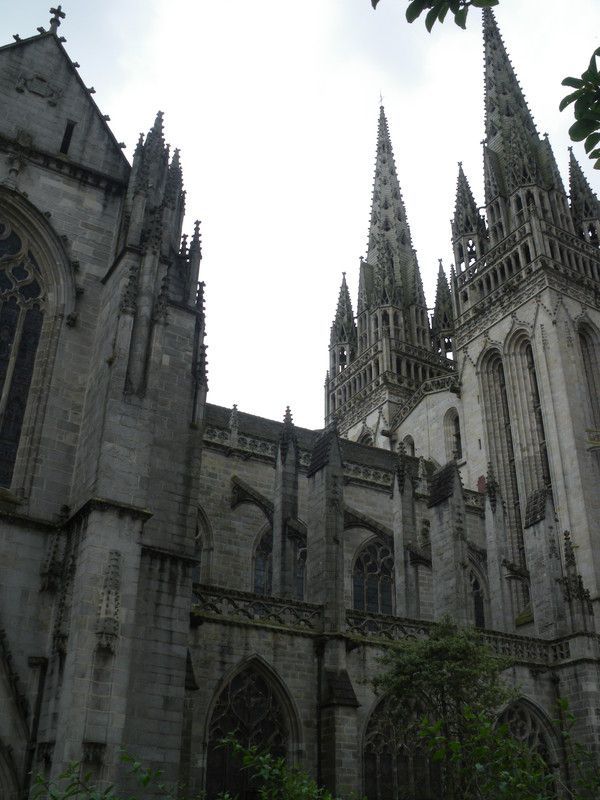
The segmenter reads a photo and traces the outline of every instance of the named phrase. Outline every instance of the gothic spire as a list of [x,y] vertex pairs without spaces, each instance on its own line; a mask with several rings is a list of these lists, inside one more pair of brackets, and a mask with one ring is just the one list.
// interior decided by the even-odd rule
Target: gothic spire
[[493,149],[497,135],[517,119],[529,135],[537,137],[536,127],[508,55],[492,10],[488,8],[483,10],[483,26],[485,69],[485,121],[487,142]]
[[459,169],[458,174],[454,215],[451,225],[453,238],[456,239],[462,236],[475,234],[477,233],[485,235],[485,226],[476,204],[473,194],[462,166],[462,162],[459,162]]
[[330,343],[350,343],[354,344],[356,339],[356,329],[350,295],[346,279],[346,274],[344,271],[340,288],[336,313],[334,321],[331,327]]
[[572,148],[569,148],[570,152],[569,167],[569,190],[571,206],[571,212],[576,229],[578,232],[586,221],[596,219],[600,219],[600,204],[596,196],[590,186],[573,152]]
[[452,336],[454,325],[452,299],[450,290],[441,259],[440,258],[439,264],[435,303],[434,311],[431,324],[431,334],[433,343],[436,349],[443,354],[452,348],[449,345],[449,341]]
[[396,169],[387,120],[381,104],[378,125],[376,162],[366,263],[374,268],[375,295],[373,299],[376,304],[401,304],[401,299],[406,303],[425,304],[421,279]]
[[548,171],[541,154],[541,142],[532,116],[506,50],[492,10],[488,8],[483,11],[483,26],[485,69],[485,126],[486,136],[485,161],[485,174],[486,202],[491,202],[494,197],[506,190],[510,193],[520,186],[535,183],[543,183]]

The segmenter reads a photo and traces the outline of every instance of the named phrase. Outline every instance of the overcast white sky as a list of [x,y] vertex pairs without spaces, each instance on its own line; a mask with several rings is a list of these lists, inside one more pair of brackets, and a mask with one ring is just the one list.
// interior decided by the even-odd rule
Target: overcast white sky
[[[458,160],[462,160],[478,202],[482,203],[483,63],[479,12],[471,12],[466,33],[448,21],[428,35],[421,20],[409,26],[403,18],[407,0],[382,0],[374,13],[369,0],[73,0],[62,4],[68,16],[60,29],[87,85],[96,87],[96,100],[130,155],[140,131],[147,131],[158,109],[164,110],[167,141],[181,148],[187,197],[187,231],[196,217],[202,220],[204,255],[201,272],[206,288],[210,401],[280,420],[288,403],[298,424],[315,428],[323,425],[323,383],[328,362],[328,342],[342,271],[346,271],[355,303],[359,257],[365,253],[380,91],[384,98],[400,180],[429,303],[433,304],[438,257],[451,264],[450,228]],[[540,133],[547,131],[566,181],[569,112],[558,113],[562,77],[581,73],[598,42],[600,3],[596,0],[502,0],[495,13]],[[2,42],[34,34],[38,25],[48,26],[48,0],[26,0],[3,8],[0,23]],[[595,191],[600,177],[586,160],[582,145],[574,148]]]

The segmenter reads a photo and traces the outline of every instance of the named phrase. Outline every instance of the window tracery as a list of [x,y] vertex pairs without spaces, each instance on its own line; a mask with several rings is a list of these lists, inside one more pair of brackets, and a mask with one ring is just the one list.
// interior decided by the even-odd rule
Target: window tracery
[[277,757],[287,755],[289,736],[289,727],[284,709],[271,684],[254,665],[250,665],[234,676],[221,692],[213,711],[209,727],[206,781],[206,795],[211,800],[225,791],[241,800],[255,795],[251,781],[239,755],[232,752],[230,748],[220,746],[220,740],[231,735],[244,747],[257,746]]
[[364,793],[368,800],[434,800],[442,796],[441,775],[439,765],[430,761],[426,748],[418,734],[418,719],[425,713],[423,708],[416,700],[410,709],[399,709],[389,696],[381,701],[372,715],[367,728],[363,755],[364,771]]
[[45,299],[38,265],[27,245],[8,223],[0,218],[0,486],[9,487],[12,479],[42,326]]
[[549,767],[557,767],[554,751],[546,727],[540,718],[528,704],[518,701],[509,706],[500,716],[498,722],[506,725],[511,736],[518,741],[524,744],[532,751],[540,755]]
[[394,564],[393,554],[390,547],[374,539],[366,545],[359,553],[355,561],[353,571],[353,605],[355,610],[364,610],[371,613],[393,614],[393,586]]

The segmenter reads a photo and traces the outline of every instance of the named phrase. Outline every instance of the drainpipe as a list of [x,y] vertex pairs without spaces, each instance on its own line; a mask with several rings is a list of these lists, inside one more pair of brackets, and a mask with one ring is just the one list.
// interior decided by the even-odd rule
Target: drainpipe
[[41,657],[29,656],[28,663],[29,668],[39,668],[34,710],[26,755],[22,794],[23,800],[27,800],[29,793],[32,775],[33,762],[37,741],[42,702],[44,691],[48,662],[47,657]]

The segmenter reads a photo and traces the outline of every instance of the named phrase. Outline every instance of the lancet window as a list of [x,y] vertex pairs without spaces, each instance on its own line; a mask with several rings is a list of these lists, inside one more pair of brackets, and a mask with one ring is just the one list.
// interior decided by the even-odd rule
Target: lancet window
[[448,460],[454,459],[459,460],[463,458],[462,441],[460,426],[460,421],[458,413],[455,408],[450,408],[446,414],[444,428],[445,426],[446,454]]
[[272,561],[273,539],[272,529],[269,528],[261,537],[255,550],[254,563],[254,591],[256,594],[269,596],[272,594]]
[[226,792],[231,796],[243,800],[256,797],[257,793],[248,772],[244,767],[241,758],[229,748],[220,745],[221,739],[232,736],[245,747],[256,746],[278,757],[287,755],[289,738],[289,727],[285,710],[271,684],[256,667],[250,665],[232,678],[219,695],[211,717],[208,739],[206,778],[206,797],[210,800]]
[[497,350],[491,350],[482,363],[482,383],[488,438],[490,460],[499,481],[501,494],[505,501],[511,534],[512,558],[518,563],[524,563],[522,523],[513,438],[509,408],[504,366],[500,354]]
[[472,603],[473,623],[476,628],[486,628],[485,607],[485,595],[479,578],[473,570],[470,570],[469,577]]
[[549,463],[547,451],[545,431],[544,427],[539,389],[531,343],[527,342],[524,351],[529,380],[529,389],[537,442],[537,446],[541,467],[542,476],[546,486],[550,486],[551,482]]
[[44,307],[44,291],[39,269],[34,257],[24,242],[8,223],[0,219],[0,486],[9,487],[11,483],[16,459],[42,326]]
[[393,614],[393,594],[394,562],[391,548],[376,539],[366,545],[359,553],[355,561],[353,571],[353,605],[355,609],[367,611],[372,613]]
[[[256,594],[268,596],[272,595],[273,545],[273,532],[269,528],[261,537],[255,550],[254,563],[254,574],[253,589]],[[298,535],[290,539],[290,543],[293,549],[292,576],[293,591],[295,599],[304,600],[307,550],[306,537]]]
[[379,704],[371,717],[366,732],[363,756],[364,770],[364,794],[368,800],[438,800],[442,795],[441,775],[439,765],[429,759],[427,749],[418,734],[418,720],[425,711],[416,701],[410,709],[400,709],[391,698],[384,698]]
[[600,429],[600,337],[596,334],[587,326],[581,326],[578,333],[582,357],[590,412],[589,421],[594,428]]

